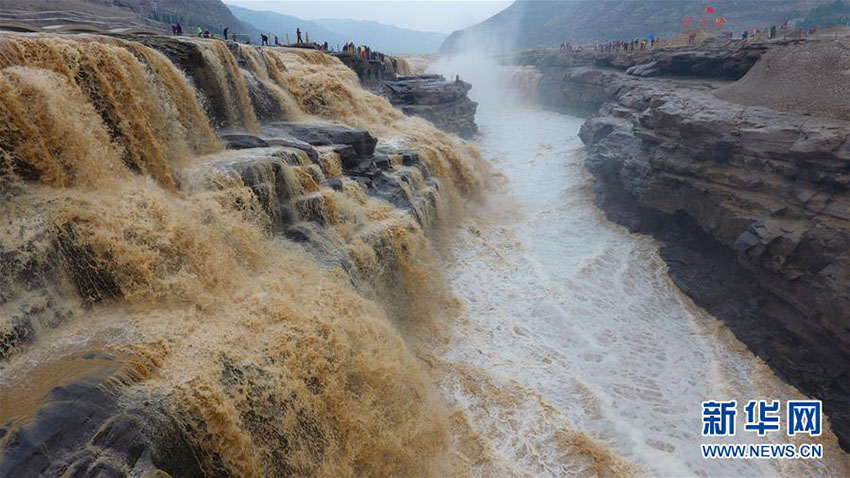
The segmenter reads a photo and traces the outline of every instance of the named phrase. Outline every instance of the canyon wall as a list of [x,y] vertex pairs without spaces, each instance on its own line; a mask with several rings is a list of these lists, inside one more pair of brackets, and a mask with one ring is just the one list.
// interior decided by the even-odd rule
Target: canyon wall
[[[711,45],[625,54],[528,52],[514,61],[535,66],[542,72],[538,100],[548,108],[589,116],[580,134],[587,147],[586,167],[596,176],[598,202],[611,219],[637,231],[655,235],[662,243],[661,251],[674,282],[697,303],[728,324],[740,340],[784,378],[805,393],[821,399],[845,450],[850,444],[850,216],[850,123],[813,110],[804,115],[722,100],[714,93],[732,88],[767,51],[806,48],[833,51],[827,44],[799,44],[781,41],[769,43]],[[817,95],[804,81],[785,96]],[[823,61],[838,66],[844,58]],[[762,88],[773,88],[765,79]]]

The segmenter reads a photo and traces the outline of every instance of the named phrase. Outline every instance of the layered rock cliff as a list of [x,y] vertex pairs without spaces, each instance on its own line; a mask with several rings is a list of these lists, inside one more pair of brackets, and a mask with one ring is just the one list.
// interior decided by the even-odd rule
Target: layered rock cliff
[[467,97],[472,85],[457,78],[453,81],[446,81],[444,77],[440,75],[399,76],[396,81],[386,81],[382,84],[384,96],[408,115],[422,117],[444,131],[456,134],[464,138],[470,138],[479,130],[474,120],[478,104]]
[[405,60],[395,57],[381,55],[382,59],[367,60],[356,55],[344,53],[338,53],[334,55],[355,72],[363,86],[385,97],[406,115],[424,118],[443,131],[455,134],[467,139],[471,138],[478,130],[475,120],[477,104],[467,96],[473,86],[457,78],[453,81],[447,81],[443,76],[434,74],[412,75],[412,68]]
[[662,253],[674,283],[710,312],[726,322],[737,336],[784,378],[804,392],[821,399],[844,448],[850,447],[850,180],[850,124],[846,121],[734,103],[720,99],[714,93],[744,75],[766,50],[802,48],[794,44],[779,42],[658,51],[618,56],[589,52],[564,55],[552,51],[522,56],[520,62],[536,65],[542,72],[539,101],[561,111],[590,115],[580,133],[587,147],[586,167],[596,176],[599,203],[611,218],[633,230],[653,234],[662,241]]

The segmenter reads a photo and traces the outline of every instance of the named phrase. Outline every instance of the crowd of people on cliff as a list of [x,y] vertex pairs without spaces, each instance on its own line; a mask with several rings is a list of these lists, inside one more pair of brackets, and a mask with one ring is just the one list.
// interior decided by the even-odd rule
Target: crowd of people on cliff
[[653,48],[659,44],[660,38],[653,36],[643,39],[636,39],[628,41],[610,41],[610,42],[594,44],[593,47],[594,51],[606,53],[620,52],[641,51]]
[[[741,35],[741,39],[745,40],[753,38],[762,38],[766,32],[767,36],[767,39],[773,39],[777,38],[779,29],[785,34],[791,27],[790,20],[786,20],[781,26],[773,25],[768,29],[760,30],[762,29],[753,29],[745,30]],[[817,32],[817,27],[811,27],[806,31],[810,35]],[[731,32],[728,36],[731,40]]]
[[[644,39],[623,40],[616,40],[603,43],[593,44],[593,51],[605,53],[632,52],[653,49],[661,43],[661,39],[652,35]],[[740,36],[741,40],[760,39],[776,39],[781,35],[786,36],[793,27],[791,20],[787,20],[780,25],[774,25],[764,29],[749,29],[742,32]],[[561,52],[575,52],[582,51],[583,46],[574,46],[569,43],[565,42],[560,45]],[[801,35],[816,36],[818,32],[818,26],[810,26],[799,30]],[[687,45],[693,45],[697,43],[698,31],[692,31],[687,34]],[[720,32],[716,37],[732,40],[736,34],[730,32]]]
[[358,56],[365,60],[371,60],[384,61],[384,54],[373,51],[370,47],[365,45],[357,46],[352,42],[349,42],[342,47],[342,52]]
[[[372,50],[370,46],[364,45],[356,46],[353,41],[344,45],[339,51],[358,56],[365,60],[371,60],[384,61],[384,54]],[[322,43],[309,42],[309,35],[307,35],[307,42],[304,41],[300,28],[296,28],[296,45],[310,45],[316,49],[327,52],[334,51],[332,46],[326,41]],[[277,35],[262,33],[260,35],[260,46],[288,46],[281,43]],[[196,29],[196,36],[200,38],[217,38],[213,33],[198,26]],[[239,41],[237,34],[229,35],[229,27],[223,27],[221,38],[226,40]],[[171,24],[172,35],[183,36],[183,30],[180,23]],[[251,43],[247,35],[241,35],[247,44]],[[287,35],[287,42],[289,38]]]
[[[754,39],[774,39],[778,38],[780,33],[784,37],[788,36],[793,27],[791,20],[787,20],[780,25],[772,25],[771,27],[763,29],[751,29],[743,31],[740,38],[743,40]],[[817,36],[820,28],[816,25],[800,28],[795,31],[793,35]],[[727,37],[731,39],[731,34]]]

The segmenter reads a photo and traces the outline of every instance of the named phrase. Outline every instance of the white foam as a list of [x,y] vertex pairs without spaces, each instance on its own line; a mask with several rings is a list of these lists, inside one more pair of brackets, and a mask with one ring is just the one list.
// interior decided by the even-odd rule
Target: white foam
[[[730,335],[718,321],[693,305],[670,281],[653,239],[632,234],[606,220],[593,204],[592,177],[584,170],[582,145],[576,134],[583,120],[540,110],[495,108],[485,103],[481,105],[477,119],[483,133],[480,143],[483,156],[508,178],[503,190],[495,192],[479,218],[472,219],[453,246],[453,262],[448,274],[456,294],[465,301],[467,317],[444,353],[448,362],[473,365],[504,384],[514,380],[539,394],[574,426],[655,475],[675,476],[701,474],[730,476],[833,472],[836,459],[846,466],[846,455],[814,461],[781,464],[764,460],[712,461],[700,459],[700,402],[708,399],[795,398],[801,395],[772,375],[766,367]],[[497,449],[543,439],[535,436],[491,437]],[[783,442],[786,437],[774,435],[771,442]],[[756,441],[739,435],[734,442]],[[537,456],[544,461],[555,457]]]

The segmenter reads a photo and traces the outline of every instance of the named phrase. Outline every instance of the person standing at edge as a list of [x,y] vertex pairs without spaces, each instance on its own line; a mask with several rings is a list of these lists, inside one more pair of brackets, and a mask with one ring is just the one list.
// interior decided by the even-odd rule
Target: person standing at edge
[[225,27],[223,30],[223,36],[226,42],[227,38],[228,40],[228,35],[229,27]]
[[302,36],[300,28],[298,28],[296,29],[297,39],[297,43],[299,44],[303,43]]

